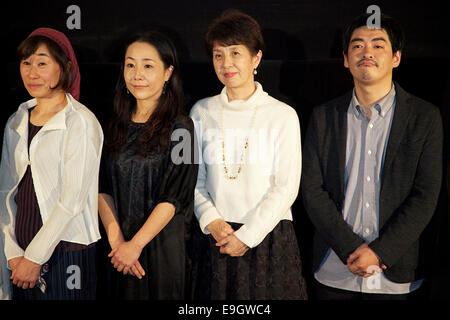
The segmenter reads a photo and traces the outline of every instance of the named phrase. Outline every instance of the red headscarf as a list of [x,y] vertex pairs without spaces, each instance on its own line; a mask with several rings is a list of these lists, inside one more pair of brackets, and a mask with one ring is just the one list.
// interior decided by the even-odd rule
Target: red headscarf
[[54,41],[64,52],[72,63],[72,67],[73,81],[71,86],[67,91],[77,100],[79,100],[80,94],[80,83],[81,77],[78,65],[74,51],[71,44],[69,40],[63,33],[53,29],[49,28],[38,28],[31,33],[28,37],[37,36],[43,36],[48,38]]

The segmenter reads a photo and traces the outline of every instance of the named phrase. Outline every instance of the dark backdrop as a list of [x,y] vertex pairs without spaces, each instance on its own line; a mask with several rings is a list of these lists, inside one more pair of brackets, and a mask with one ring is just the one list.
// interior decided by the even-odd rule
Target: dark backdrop
[[[180,57],[186,97],[186,112],[198,99],[219,93],[222,86],[217,80],[204,49],[203,36],[209,22],[227,8],[237,8],[255,17],[262,27],[266,45],[261,66],[256,78],[271,95],[292,105],[298,112],[304,134],[312,107],[337,96],[352,88],[351,76],[343,66],[341,39],[343,30],[353,17],[365,11],[370,4],[377,4],[383,12],[395,17],[404,25],[407,41],[400,66],[394,73],[394,78],[408,91],[437,105],[443,116],[446,133],[446,147],[448,143],[448,116],[450,105],[450,23],[443,6],[445,1],[364,1],[282,0],[210,1],[206,0],[124,1],[42,1],[10,1],[7,8],[2,8],[2,55],[6,64],[6,85],[1,87],[2,95],[6,100],[2,104],[0,123],[2,129],[10,114],[16,110],[19,104],[29,98],[21,83],[15,53],[18,44],[36,27],[51,27],[64,32],[71,40],[79,62],[82,76],[80,101],[91,109],[103,125],[110,114],[115,83],[119,72],[120,55],[119,51],[121,40],[133,31],[155,29],[167,32],[176,44]],[[430,281],[425,284],[422,299],[449,299],[449,208],[448,197],[449,175],[447,170],[448,154],[445,149],[446,163],[443,186],[437,212],[426,231],[432,255],[429,260]],[[302,206],[300,196],[294,205],[294,219],[307,279],[311,284],[312,274],[310,269],[311,257],[312,226]],[[81,10],[81,30],[68,30],[65,23],[71,14],[66,13],[67,6],[77,4]]]

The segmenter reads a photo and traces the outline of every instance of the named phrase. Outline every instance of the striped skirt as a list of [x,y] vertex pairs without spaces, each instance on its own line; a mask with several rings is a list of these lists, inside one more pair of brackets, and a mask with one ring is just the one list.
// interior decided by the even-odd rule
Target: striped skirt
[[43,293],[37,285],[32,289],[23,289],[13,285],[13,300],[94,300],[96,296],[96,248],[94,244],[85,249],[73,251],[55,251],[49,260],[44,266],[47,271],[42,276],[46,284],[46,289]]

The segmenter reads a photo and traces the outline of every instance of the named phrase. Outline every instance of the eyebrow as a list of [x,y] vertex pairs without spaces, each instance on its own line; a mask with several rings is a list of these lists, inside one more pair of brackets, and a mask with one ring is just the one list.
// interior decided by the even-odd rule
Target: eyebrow
[[[381,37],[379,37],[371,39],[372,42],[377,41],[382,41],[387,42],[385,38]],[[361,38],[355,38],[350,41],[351,43],[361,41],[359,42],[363,42],[365,41]]]
[[45,53],[40,53],[36,54],[38,56],[42,56],[49,57],[49,55]]
[[372,42],[375,41],[382,41],[387,42],[385,38],[381,37],[376,37],[378,38],[375,38],[371,40]]
[[[220,46],[223,47],[227,48],[230,47],[232,49],[238,49],[242,48],[238,46],[242,46],[239,44],[235,44],[233,45]],[[216,47],[212,49],[214,50],[212,51],[220,51],[223,50]]]
[[[148,58],[144,58],[140,60],[147,61],[156,61],[154,59]],[[135,61],[136,59],[132,57],[128,56],[127,58],[126,56],[126,59],[130,59]]]

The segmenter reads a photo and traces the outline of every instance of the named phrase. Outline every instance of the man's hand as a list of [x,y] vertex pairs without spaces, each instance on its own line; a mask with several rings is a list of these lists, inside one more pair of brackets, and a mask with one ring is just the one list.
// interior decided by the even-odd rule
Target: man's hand
[[[365,277],[365,278],[369,277],[378,272],[382,272],[382,270],[386,269],[386,265],[382,265],[380,269],[379,266],[380,262],[378,257],[372,249],[368,247],[368,243],[364,243],[348,257],[347,262],[347,267],[353,274]],[[378,267],[378,269],[374,267]]]
[[234,233],[234,231],[230,224],[221,219],[216,219],[207,225],[207,229],[211,232],[211,234],[217,242],[218,242],[230,235]]
[[249,248],[233,234],[222,239],[221,241],[217,242],[216,246],[220,246],[220,253],[224,254],[228,254],[231,256],[242,256],[246,253]]

